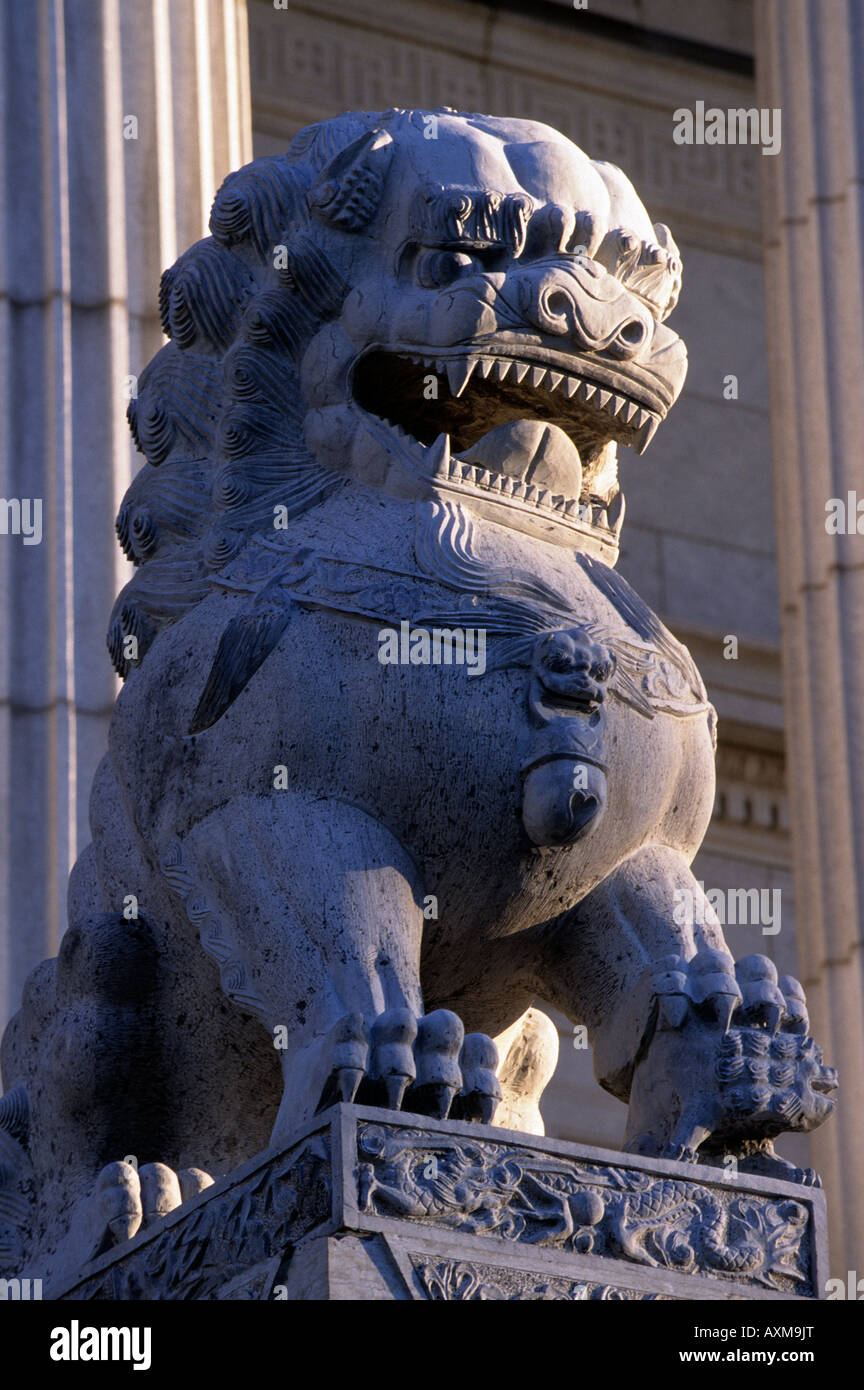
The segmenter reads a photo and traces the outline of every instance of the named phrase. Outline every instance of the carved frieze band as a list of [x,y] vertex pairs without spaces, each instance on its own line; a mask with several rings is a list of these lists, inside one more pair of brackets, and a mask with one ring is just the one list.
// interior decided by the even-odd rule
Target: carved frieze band
[[714,815],[715,820],[733,825],[745,825],[786,835],[788,831],[788,809],[785,780],[785,761],[782,752],[765,749],[756,749],[723,742],[722,729],[717,752],[717,792]]
[[440,1260],[412,1253],[410,1257],[416,1284],[425,1299],[436,1301],[667,1301],[663,1294],[624,1289],[613,1285],[554,1276],[539,1276],[533,1272],[463,1260]]
[[622,1260],[647,1267],[746,1283],[791,1294],[812,1293],[810,1206],[784,1197],[776,1200],[743,1192],[725,1183],[700,1183],[688,1178],[656,1175],[622,1164],[597,1164],[512,1144],[512,1135],[494,1143],[377,1123],[360,1125],[357,1136],[360,1212],[395,1217],[475,1236],[498,1237],[518,1244]]
[[[343,110],[448,105],[467,111],[502,111],[551,125],[594,154],[624,168],[656,215],[672,218],[685,234],[702,223],[715,245],[728,241],[746,255],[748,238],[757,244],[760,225],[758,148],[749,146],[676,145],[672,139],[673,111],[704,95],[687,69],[663,72],[669,102],[659,105],[643,86],[644,55],[612,43],[603,46],[603,86],[598,85],[597,49],[580,35],[576,15],[571,29],[534,23],[526,36],[527,19],[495,15],[496,41],[484,46],[487,56],[478,56],[478,6],[449,5],[446,19],[419,0],[392,10],[389,23],[379,5],[369,16],[361,3],[337,16],[295,2],[285,11],[255,0],[249,6],[253,122],[256,131],[289,140],[300,127]],[[751,106],[753,93],[745,80],[712,73],[712,102],[734,108]]]

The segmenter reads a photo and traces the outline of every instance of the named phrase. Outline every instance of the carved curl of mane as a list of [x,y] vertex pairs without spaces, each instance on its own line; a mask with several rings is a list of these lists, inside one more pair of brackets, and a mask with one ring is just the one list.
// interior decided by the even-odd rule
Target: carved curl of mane
[[[344,232],[356,231],[373,216],[380,201],[388,159],[386,124],[399,111],[342,116],[300,131],[287,154],[261,158],[228,176],[215,197],[209,224],[212,235],[188,249],[162,277],[158,299],[162,326],[169,341],[145,368],[127,414],[134,441],[147,460],[124,497],[115,525],[121,548],[139,570],[115,601],[106,641],[116,670],[124,679],[162,629],[182,617],[210,592],[212,577],[242,549],[251,535],[273,526],[274,507],[285,507],[289,519],[317,504],[343,483],[342,477],[315,463],[304,444],[298,367],[309,341],[325,322],[338,314],[349,287],[320,246],[321,222]],[[128,636],[136,637],[137,657],[130,658]]]

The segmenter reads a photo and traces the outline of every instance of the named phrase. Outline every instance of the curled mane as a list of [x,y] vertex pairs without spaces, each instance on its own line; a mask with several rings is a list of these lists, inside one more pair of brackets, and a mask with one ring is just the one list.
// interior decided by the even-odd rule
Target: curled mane
[[138,570],[114,603],[107,639],[112,662],[121,677],[141,661],[160,630],[181,618],[210,592],[212,580],[256,532],[272,527],[276,507],[289,519],[316,505],[345,482],[342,476],[314,462],[305,445],[298,365],[309,343],[324,323],[337,316],[350,286],[321,246],[321,222],[349,234],[367,223],[380,203],[389,137],[383,127],[395,112],[345,115],[300,131],[287,154],[261,158],[226,177],[215,198],[210,219],[211,235],[189,248],[162,277],[158,302],[163,331],[170,340],[142,372],[127,414],[134,441],[147,460],[125,495],[115,524],[120,546]]

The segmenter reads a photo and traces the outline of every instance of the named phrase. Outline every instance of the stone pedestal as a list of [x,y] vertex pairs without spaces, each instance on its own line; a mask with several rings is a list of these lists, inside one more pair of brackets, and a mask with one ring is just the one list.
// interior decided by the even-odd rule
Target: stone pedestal
[[694,1300],[811,1299],[819,1297],[827,1276],[824,1199],[820,1190],[708,1168],[650,1159],[510,1131],[342,1104],[314,1120],[284,1149],[261,1154],[128,1243],[93,1262],[73,1285],[50,1294],[66,1300],[286,1300]]

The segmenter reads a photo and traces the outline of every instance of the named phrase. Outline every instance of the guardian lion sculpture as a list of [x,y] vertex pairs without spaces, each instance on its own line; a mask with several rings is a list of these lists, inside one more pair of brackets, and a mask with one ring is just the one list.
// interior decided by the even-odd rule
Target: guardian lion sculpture
[[[734,964],[690,866],[713,811],[715,716],[691,657],[614,569],[624,511],[615,462],[618,443],[642,453],[682,390],[685,346],[665,321],[678,299],[682,262],[667,227],[652,224],[626,177],[542,124],[440,110],[348,114],[301,131],[286,155],[260,159],[228,177],[214,201],[210,233],[164,274],[159,299],[166,344],[141,375],[129,422],[145,461],[119,511],[117,535],[136,572],[115,603],[107,643],[123,684],[92,795],[92,837],[69,882],[69,926],[57,958],[36,970],[4,1041],[3,1150],[9,1267],[26,1268],[38,1247],[58,1278],[341,1099],[490,1123],[503,1090],[507,1124],[538,1124],[537,1089],[550,1067],[542,1000],[588,1030],[599,1084],[631,1106],[628,1148],[685,1159],[730,1149],[769,1172],[793,1173],[770,1149],[776,1133],[822,1122],[836,1081],[809,1036],[802,989],[758,955]],[[400,633],[402,659],[380,660],[384,633]],[[483,663],[460,661],[470,634],[485,643]],[[685,893],[697,909],[683,922],[673,908]]]

